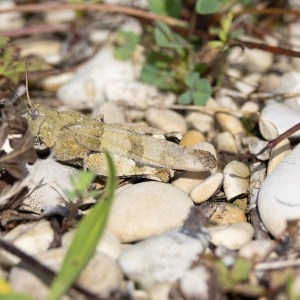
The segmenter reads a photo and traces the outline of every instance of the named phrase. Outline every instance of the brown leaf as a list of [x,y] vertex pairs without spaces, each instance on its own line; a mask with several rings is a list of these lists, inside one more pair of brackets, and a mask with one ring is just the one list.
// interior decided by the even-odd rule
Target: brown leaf
[[33,139],[29,131],[27,131],[23,138],[18,139],[17,147],[10,153],[2,156],[1,158],[0,156],[0,167],[4,168],[5,170],[13,176],[18,179],[22,178],[22,174],[21,170],[19,166],[20,161],[24,161],[26,162],[33,163],[36,159],[36,153],[34,148],[33,147]]

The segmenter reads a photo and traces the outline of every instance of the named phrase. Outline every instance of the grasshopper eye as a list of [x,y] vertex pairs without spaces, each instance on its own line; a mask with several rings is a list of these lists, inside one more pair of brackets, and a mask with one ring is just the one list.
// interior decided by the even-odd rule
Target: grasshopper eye
[[34,136],[33,140],[34,144],[39,144],[40,142],[40,138],[38,136]]
[[40,113],[38,109],[37,108],[33,108],[31,111],[30,116],[31,114],[31,119],[34,120],[36,120],[40,115]]

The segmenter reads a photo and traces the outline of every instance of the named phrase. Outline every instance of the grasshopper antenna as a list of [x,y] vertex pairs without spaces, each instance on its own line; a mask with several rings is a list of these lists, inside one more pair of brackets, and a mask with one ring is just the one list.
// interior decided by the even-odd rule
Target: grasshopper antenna
[[15,92],[11,87],[7,86],[6,86],[16,97],[22,101],[25,106],[27,111],[30,112],[30,109],[26,103],[26,101],[19,95],[17,95],[19,94]]
[[[32,109],[32,106],[29,94],[28,81],[28,63],[29,62],[25,61],[25,77],[26,91],[27,99],[30,106]],[[27,106],[26,107],[28,110]]]

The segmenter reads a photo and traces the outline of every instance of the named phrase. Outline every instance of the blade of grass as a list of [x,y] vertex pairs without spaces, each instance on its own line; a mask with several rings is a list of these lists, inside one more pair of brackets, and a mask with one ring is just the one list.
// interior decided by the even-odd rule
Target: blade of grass
[[75,281],[94,253],[98,242],[104,230],[112,203],[116,186],[116,181],[115,170],[111,156],[106,151],[105,153],[109,171],[104,198],[96,204],[88,215],[81,221],[79,225],[73,241],[64,260],[63,264],[60,271],[54,279],[52,283],[51,289],[47,299],[50,300],[57,300],[70,288],[71,284]]

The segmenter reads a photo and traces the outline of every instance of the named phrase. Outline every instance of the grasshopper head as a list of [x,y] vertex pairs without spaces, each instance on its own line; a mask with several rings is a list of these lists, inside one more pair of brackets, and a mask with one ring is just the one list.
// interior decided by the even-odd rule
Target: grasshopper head
[[40,128],[45,119],[47,111],[49,109],[47,106],[40,104],[35,104],[29,109],[27,117],[28,122],[29,126],[29,129],[31,133],[37,141],[36,140],[37,145],[39,142],[39,138]]

